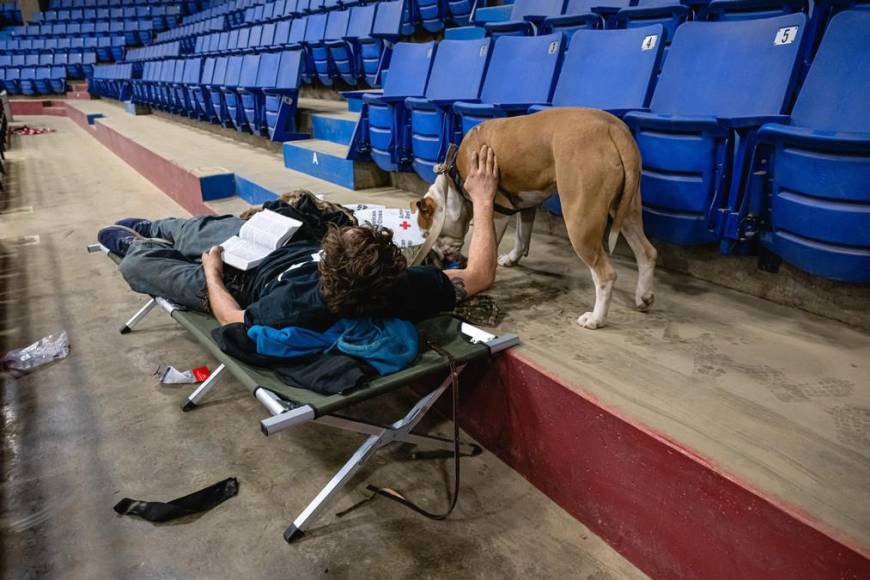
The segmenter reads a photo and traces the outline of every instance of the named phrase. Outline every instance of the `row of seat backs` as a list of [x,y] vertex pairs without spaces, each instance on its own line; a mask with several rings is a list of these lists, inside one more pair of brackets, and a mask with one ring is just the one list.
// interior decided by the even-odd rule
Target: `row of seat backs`
[[224,16],[217,16],[212,18],[194,23],[186,24],[158,33],[155,39],[159,42],[162,41],[179,39],[184,37],[204,34],[215,31],[224,31],[227,27],[227,18]]
[[314,14],[298,18],[215,33],[198,38],[195,52],[204,54],[230,52],[252,48],[262,48],[348,39],[377,38],[397,39],[401,33],[403,18],[403,1],[395,0],[351,7],[351,9]]
[[[562,64],[563,33],[531,37],[503,37],[473,41],[444,40],[436,47],[435,43],[400,43],[395,46],[389,72],[384,85],[384,97],[425,97],[431,101],[472,100],[495,104],[527,104],[546,103],[620,110],[648,108],[653,113],[731,118],[783,114],[795,82],[795,67],[800,41],[799,35],[784,38],[784,34],[795,34],[807,24],[805,14],[795,14],[776,18],[716,23],[690,22],[679,28],[660,74],[653,87],[662,45],[649,40],[661,35],[661,26],[622,30],[583,30],[576,32]],[[485,58],[492,45],[492,54],[488,63]]]
[[74,35],[99,35],[113,32],[144,31],[154,30],[156,28],[152,20],[131,19],[130,20],[96,21],[83,23],[28,25],[20,34],[15,34],[13,38],[22,39],[28,39],[69,36]]
[[58,22],[95,20],[135,19],[133,18],[146,19],[156,16],[179,15],[181,11],[179,6],[155,6],[145,5],[111,8],[107,7],[101,8],[77,9],[72,10],[66,9],[49,10],[44,12],[38,12],[33,15],[32,22]]
[[0,54],[23,56],[32,56],[42,52],[60,51],[64,52],[84,50],[91,48],[115,46],[126,46],[127,38],[122,35],[109,35],[97,37],[72,37],[64,39],[53,39],[59,42],[28,42],[20,41],[17,48],[6,48],[0,47]]
[[127,63],[123,63],[117,64],[95,66],[93,77],[96,80],[130,80],[133,78],[134,70],[133,64]]
[[18,67],[64,65],[71,63],[70,58],[72,57],[72,64],[76,64],[85,63],[85,54],[89,55],[88,59],[93,58],[96,63],[96,52],[79,52],[77,53],[66,53],[35,55],[0,55],[0,67]]
[[51,0],[49,4],[49,9],[53,10],[95,8],[108,7],[122,7],[146,5],[153,7],[174,6],[180,6],[186,3],[184,1],[176,0]]
[[0,67],[0,81],[33,80],[66,79],[67,75],[67,70],[65,66],[48,66],[44,67],[29,67],[19,69],[15,68],[5,69]]
[[126,54],[125,60],[132,61],[141,61],[177,57],[181,55],[181,45],[179,41],[170,42],[155,44],[143,47],[129,49]]
[[249,7],[259,3],[259,0],[230,0],[230,1],[215,5],[200,12],[185,17],[185,22],[194,22],[215,16],[228,15],[233,13],[242,12]]
[[225,57],[176,59],[148,62],[143,65],[142,80],[146,82],[175,83],[190,85],[220,86],[232,88],[261,89],[276,89],[281,90],[298,88],[303,64],[303,57],[300,50],[286,50],[279,52],[274,52]]
[[0,55],[0,67],[5,68],[19,68],[27,66],[45,66],[50,64],[54,65],[79,64],[95,64],[97,61],[97,53],[94,51],[62,53],[51,55],[52,59],[50,63],[41,56],[37,62],[32,59],[22,62],[18,55],[8,56],[10,55]]
[[497,104],[566,104],[615,110],[636,109],[647,106],[662,52],[662,44],[656,40],[662,36],[662,26],[654,26],[625,30],[582,30],[572,36],[568,50],[564,51],[565,36],[561,33],[532,37],[505,37],[470,40],[444,40],[439,43],[400,43],[395,46],[383,93],[385,98],[423,97],[433,102],[474,101]]

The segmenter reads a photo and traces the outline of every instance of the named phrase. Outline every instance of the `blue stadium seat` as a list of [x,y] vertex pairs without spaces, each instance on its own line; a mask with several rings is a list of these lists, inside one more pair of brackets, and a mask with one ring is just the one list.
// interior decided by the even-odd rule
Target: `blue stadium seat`
[[[839,281],[865,284],[870,282],[870,117],[867,113],[870,100],[870,60],[867,49],[870,44],[870,11],[849,10],[838,14],[831,20],[793,109],[789,122],[764,125],[759,132],[759,139],[769,151],[770,191],[753,197],[753,202],[739,214],[741,218],[762,214],[762,206],[768,205],[767,231],[761,236],[764,246],[787,262],[807,272]],[[749,221],[750,232],[758,226]],[[742,234],[747,234],[745,221]]]
[[336,74],[349,85],[356,85],[363,75],[363,64],[360,43],[361,38],[371,38],[372,29],[375,17],[376,4],[353,6],[349,11],[346,35],[334,40],[327,40],[325,44],[329,52],[329,58],[334,65]]
[[225,77],[221,89],[223,93],[223,99],[228,114],[225,126],[230,127],[243,127],[245,122],[244,113],[237,90],[241,75],[244,57],[240,55],[230,56],[227,64]]
[[690,18],[692,13],[689,7],[682,4],[677,0],[638,0],[634,6],[621,9],[613,18],[613,28],[630,28],[643,27],[655,24],[661,24],[664,28],[663,44],[668,47],[677,27]]
[[526,112],[531,105],[550,103],[558,70],[563,54],[564,35],[561,33],[532,37],[503,36],[496,39],[481,93],[479,102],[455,102],[453,109],[461,118],[461,129],[463,135],[476,125],[490,118],[504,117]]
[[5,75],[4,88],[12,95],[21,94],[21,87],[20,80],[21,68],[16,67],[5,68]]
[[111,49],[112,59],[116,62],[120,62],[124,60],[124,58],[126,47],[125,36],[114,36],[110,38],[111,44]]
[[272,50],[274,45],[274,40],[276,25],[275,23],[270,23],[263,25],[258,49],[258,50],[263,51],[268,50]]
[[[66,66],[68,63],[68,54],[64,52],[54,53],[53,64],[55,66],[63,66],[64,70],[66,71]],[[66,72],[64,74],[65,78],[67,76]]]
[[71,22],[67,24],[67,36],[77,36],[82,34],[82,25],[79,23],[75,23]]
[[643,158],[642,192],[646,231],[653,237],[680,245],[698,245],[717,241],[741,184],[748,156],[746,150],[758,127],[770,118],[783,112],[792,93],[796,59],[806,21],[805,14],[794,14],[776,18],[728,22],[687,22],[678,28],[652,98],[649,112],[634,112],[626,115],[625,120],[633,130]]
[[85,79],[91,77],[93,73],[93,69],[97,62],[97,57],[95,51],[91,51],[85,50],[82,54],[82,67]]
[[278,22],[276,25],[274,36],[272,44],[272,48],[279,48],[288,45],[290,35],[291,25],[293,21],[285,19]]
[[[112,50],[112,41],[110,36],[101,36],[93,40],[97,40],[96,48],[97,58],[99,62],[110,62],[114,60]],[[88,44],[86,39],[86,48],[88,48]]]
[[[469,40],[444,40],[438,45],[424,97],[408,97],[404,103],[410,114],[412,167],[424,181],[431,183],[435,180],[434,166],[443,161],[449,143],[458,143],[461,139],[452,110],[452,105],[458,101],[474,101],[479,98],[483,80],[489,59],[492,39],[486,38]],[[400,152],[399,158],[406,156],[406,152]]]
[[51,66],[41,66],[36,69],[34,84],[34,90],[36,94],[41,94],[46,95],[51,93]]
[[71,48],[71,38],[62,38],[57,40],[57,51],[62,52],[68,53]]
[[[235,87],[236,98],[235,101],[237,109],[234,116],[232,108],[230,110],[235,128],[239,131],[251,130],[251,132],[255,132],[257,126],[250,127],[245,109],[244,97],[251,95],[250,91],[256,90],[258,72],[261,58],[259,54],[246,54],[243,58],[238,82]],[[230,102],[228,98],[228,107]],[[253,111],[256,112],[256,106]]]
[[[660,24],[647,27],[624,30],[578,30],[573,34],[563,61],[552,100],[552,107],[586,107],[606,110],[619,116],[631,111],[645,109],[650,101],[663,50],[662,38],[664,29]],[[549,107],[544,105],[536,105],[529,110],[533,112]]]
[[419,16],[422,26],[426,30],[434,33],[439,32],[445,28],[446,23],[449,19],[449,9],[446,0],[415,0],[417,16]]
[[50,78],[50,84],[51,92],[55,94],[64,94],[66,91],[66,81],[67,75],[66,66],[55,64],[57,65],[51,67]]
[[399,0],[383,1],[376,4],[376,9],[370,37],[359,37],[358,42],[365,82],[371,87],[379,87],[381,71],[389,66],[393,43],[397,42],[401,36],[405,35],[405,3]]
[[238,91],[240,95],[247,125],[253,134],[268,135],[264,109],[265,101],[264,89],[274,89],[277,84],[281,54],[276,52],[245,56],[246,61],[243,65],[243,69],[250,71],[254,70],[253,62],[249,63],[248,59],[257,59],[256,75],[252,80],[248,74],[244,74]]
[[548,32],[559,31],[565,32],[568,37],[577,29],[595,29],[607,27],[612,28],[613,17],[622,9],[631,6],[636,0],[568,0],[565,10],[564,15],[547,18],[541,26],[542,31]]
[[399,43],[394,47],[393,56],[382,94],[363,93],[363,108],[351,147],[352,151],[367,152],[375,163],[385,171],[396,171],[407,168],[410,160],[402,159],[401,153],[410,149],[410,132],[407,118],[408,112],[404,104],[406,97],[421,97],[425,94],[432,63],[437,46],[434,42],[422,43]]
[[296,113],[303,62],[303,54],[297,50],[286,50],[280,53],[281,57],[278,71],[276,87],[272,88],[264,88],[264,107],[269,136],[272,141],[280,142],[298,138],[296,131]]
[[488,33],[493,36],[512,35],[530,36],[536,33],[536,27],[548,17],[557,16],[564,13],[566,0],[514,0],[508,21],[486,23],[485,27]]
[[42,54],[38,55],[38,66],[51,66],[53,63],[53,55],[49,53],[45,53],[47,54]]
[[251,27],[249,36],[245,47],[243,47],[242,52],[250,53],[256,51],[260,44],[262,35],[262,25],[259,25]]
[[712,0],[702,11],[706,20],[717,21],[726,21],[767,18],[799,12],[807,12],[807,0]]
[[153,38],[154,27],[152,20],[140,20],[138,33],[139,37],[139,43],[143,45],[150,44]]
[[183,114],[190,117],[196,117],[197,105],[193,94],[190,89],[193,87],[199,87],[201,81],[202,67],[202,58],[189,58],[185,60],[183,69],[182,82],[178,89],[178,95],[177,99],[182,103]]
[[24,56],[24,66],[39,66],[39,60],[40,58],[38,54],[28,54]]
[[0,68],[0,91],[6,90],[9,94],[13,94],[6,87],[6,68]]
[[313,47],[317,45],[322,44],[326,30],[327,17],[327,13],[316,13],[308,16],[306,25],[305,36],[301,44],[304,49],[305,58],[302,75],[302,79],[305,84],[311,84],[316,74],[316,68],[313,55]]
[[20,94],[27,96],[33,96],[36,92],[35,82],[36,74],[36,67],[26,67],[21,69],[20,76]]
[[52,52],[58,52],[59,40],[60,39],[54,38],[46,40],[45,46],[45,50]]
[[67,71],[67,75],[69,78],[80,79],[85,77],[82,64],[83,62],[83,54],[80,52],[71,52],[68,54]]
[[140,44],[139,33],[139,20],[129,20],[124,22],[123,31],[126,44],[132,46]]
[[7,67],[12,66],[12,55],[6,54],[0,54],[0,68],[4,68]]
[[204,60],[201,76],[198,84],[188,84],[189,97],[194,107],[193,113],[195,118],[207,121],[211,121],[216,119],[209,94],[209,90],[213,80],[216,61],[216,57],[209,57]]
[[315,73],[319,81],[326,86],[331,86],[338,75],[336,67],[330,56],[329,45],[341,41],[347,36],[350,16],[350,10],[334,10],[327,13],[326,26],[322,41],[312,43],[309,48],[311,53]]

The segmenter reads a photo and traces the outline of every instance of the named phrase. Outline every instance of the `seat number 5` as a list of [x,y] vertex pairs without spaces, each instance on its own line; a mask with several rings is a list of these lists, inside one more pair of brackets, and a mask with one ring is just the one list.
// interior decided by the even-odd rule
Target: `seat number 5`
[[774,45],[787,45],[793,43],[797,37],[798,28],[796,25],[791,27],[785,27],[778,29],[774,41]]

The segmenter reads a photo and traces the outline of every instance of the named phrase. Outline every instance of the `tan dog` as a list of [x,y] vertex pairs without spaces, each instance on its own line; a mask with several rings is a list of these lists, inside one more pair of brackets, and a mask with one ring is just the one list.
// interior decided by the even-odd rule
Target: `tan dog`
[[464,243],[471,217],[471,203],[458,185],[468,174],[473,154],[486,144],[495,152],[500,170],[499,190],[496,196],[496,233],[500,242],[511,215],[499,212],[500,208],[518,213],[515,247],[507,254],[499,257],[499,264],[508,267],[517,264],[528,252],[536,208],[558,190],[570,241],[576,253],[590,269],[596,292],[594,309],[579,316],[577,323],[593,330],[605,324],[613,287],[617,275],[603,246],[609,215],[613,216],[608,245],[611,253],[621,232],[635,255],[640,270],[635,298],[637,308],[645,312],[654,302],[653,280],[657,253],[644,234],[640,193],[641,156],[629,130],[617,117],[598,109],[554,108],[530,115],[490,120],[475,127],[464,137],[453,165],[448,158],[440,174],[423,199],[412,203],[412,210],[419,210],[418,221],[422,229],[437,236],[431,248],[443,256],[458,256]]

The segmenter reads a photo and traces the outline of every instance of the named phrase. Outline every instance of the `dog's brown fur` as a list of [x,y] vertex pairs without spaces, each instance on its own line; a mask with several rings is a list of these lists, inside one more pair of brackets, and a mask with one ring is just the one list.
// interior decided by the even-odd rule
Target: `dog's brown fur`
[[460,177],[469,175],[473,155],[484,145],[491,147],[496,155],[500,171],[499,191],[496,197],[497,204],[522,210],[521,225],[527,226],[525,247],[499,260],[504,265],[512,265],[528,252],[527,244],[535,209],[549,193],[558,191],[570,241],[576,253],[590,269],[596,285],[596,308],[582,316],[577,322],[590,329],[604,324],[612,286],[617,276],[603,245],[609,215],[613,216],[611,228],[611,252],[619,232],[624,236],[637,257],[640,272],[635,304],[642,310],[649,309],[654,299],[652,280],[657,252],[644,235],[640,194],[641,157],[634,139],[626,125],[616,117],[600,110],[576,108],[554,108],[531,115],[489,120],[473,128],[462,141],[456,161]]

